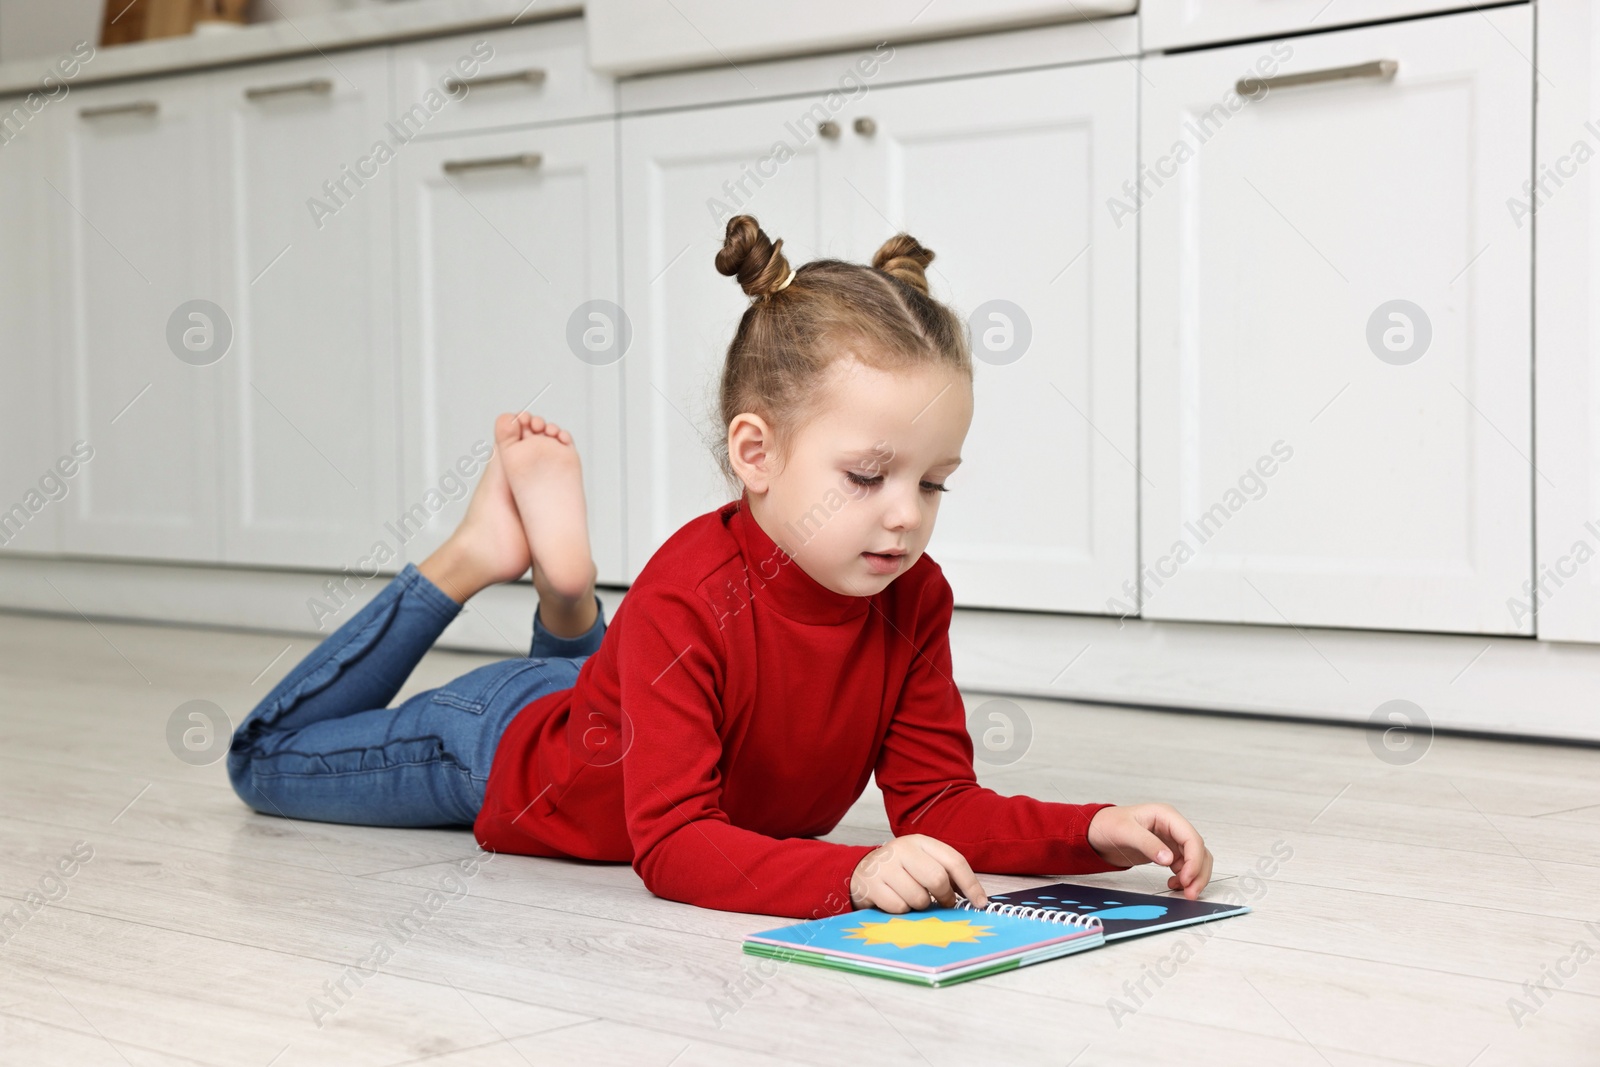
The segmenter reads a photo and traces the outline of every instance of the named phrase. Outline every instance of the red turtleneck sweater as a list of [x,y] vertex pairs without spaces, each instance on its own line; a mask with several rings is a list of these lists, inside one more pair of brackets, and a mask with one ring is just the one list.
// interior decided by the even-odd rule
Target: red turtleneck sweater
[[804,572],[755,522],[743,497],[686,523],[650,559],[610,621],[600,649],[583,664],[573,688],[544,695],[521,710],[499,741],[474,833],[488,851],[630,862],[652,894],[711,908],[806,919],[850,911],[849,880],[859,860],[876,846],[814,841],[834,828],[875,773],[894,835],[925,834],[953,846],[979,872],[1073,874],[1127,869],[1104,862],[1085,840],[1089,819],[1106,804],[1072,805],[999,794],[976,783],[964,705],[952,678],[948,638],[954,598],[939,566],[926,554],[881,592],[867,598],[834,593]]

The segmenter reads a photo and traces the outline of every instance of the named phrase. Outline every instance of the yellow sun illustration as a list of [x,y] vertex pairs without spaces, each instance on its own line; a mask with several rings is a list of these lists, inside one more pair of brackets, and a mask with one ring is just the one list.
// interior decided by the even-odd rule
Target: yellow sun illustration
[[949,921],[938,917],[928,917],[915,920],[894,917],[885,922],[864,922],[859,926],[843,932],[845,937],[861,939],[869,944],[887,944],[902,948],[925,946],[944,948],[953,943],[976,943],[980,936],[993,936],[987,926],[974,926],[970,920]]

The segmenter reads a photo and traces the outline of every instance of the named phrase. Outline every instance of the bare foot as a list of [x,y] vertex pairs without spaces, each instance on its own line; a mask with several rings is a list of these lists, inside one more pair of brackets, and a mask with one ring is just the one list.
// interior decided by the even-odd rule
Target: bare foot
[[516,439],[497,437],[497,450],[503,455],[506,475],[531,555],[532,581],[540,596],[540,619],[545,628],[557,636],[577,636],[588,630],[596,618],[594,584],[598,572],[591,556],[580,459],[569,432],[535,415],[521,413],[515,417]]
[[475,488],[463,520],[447,541],[418,568],[448,595],[462,604],[485,586],[517,580],[528,572],[532,559],[528,541],[506,475],[501,442],[519,440],[522,430],[514,415],[501,415],[495,423],[496,447]]

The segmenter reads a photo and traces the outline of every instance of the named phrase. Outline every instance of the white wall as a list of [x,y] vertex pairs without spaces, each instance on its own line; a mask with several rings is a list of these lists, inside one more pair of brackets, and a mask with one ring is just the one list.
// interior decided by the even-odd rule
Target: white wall
[[104,0],[0,0],[0,63],[39,57],[51,57],[67,52],[80,40],[98,44]]

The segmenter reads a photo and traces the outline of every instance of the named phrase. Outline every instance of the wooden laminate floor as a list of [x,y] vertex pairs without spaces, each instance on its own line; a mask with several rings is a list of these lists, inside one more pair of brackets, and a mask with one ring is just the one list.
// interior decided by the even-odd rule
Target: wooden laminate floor
[[[0,614],[0,909],[22,902],[28,919],[0,930],[0,1061],[8,1064],[427,1065],[449,1067],[537,1064],[1103,1064],[1600,1064],[1600,750],[1437,736],[1420,760],[1401,766],[1378,759],[1362,730],[1024,700],[1036,737],[1023,761],[979,772],[993,789],[1055,800],[1172,801],[1198,825],[1217,857],[1211,897],[1231,892],[1254,906],[1248,916],[1129,942],[937,991],[742,955],[742,936],[778,923],[759,916],[713,912],[651,897],[628,866],[481,854],[468,831],[370,829],[261,817],[234,798],[221,763],[192,766],[175,757],[165,735],[172,710],[190,699],[214,700],[236,723],[313,644],[310,639]],[[887,833],[879,796],[871,789],[830,839],[867,844]],[[418,668],[405,693],[433,687],[488,658],[436,651]],[[1154,892],[1165,882],[1149,867],[1087,881]],[[988,876],[992,892],[1053,879]],[[57,882],[51,874],[75,850],[87,858]],[[56,898],[29,912],[30,892]]]

